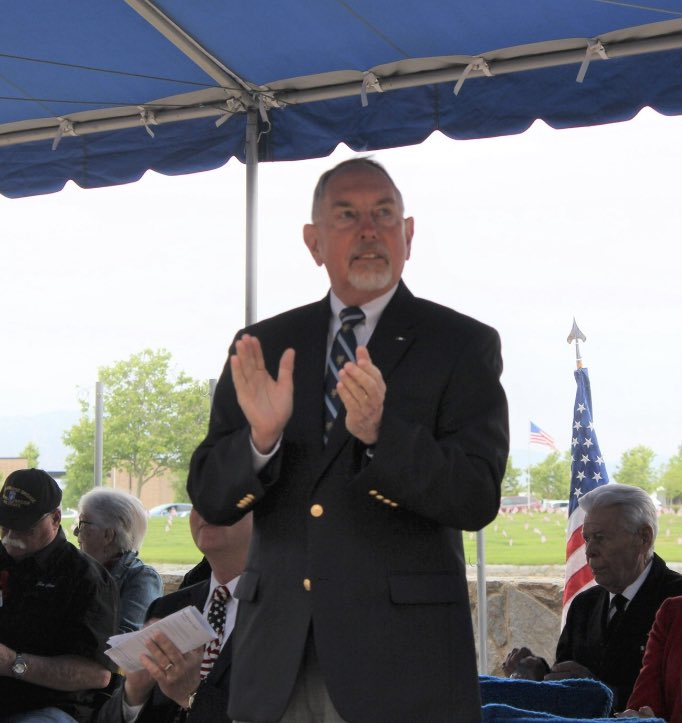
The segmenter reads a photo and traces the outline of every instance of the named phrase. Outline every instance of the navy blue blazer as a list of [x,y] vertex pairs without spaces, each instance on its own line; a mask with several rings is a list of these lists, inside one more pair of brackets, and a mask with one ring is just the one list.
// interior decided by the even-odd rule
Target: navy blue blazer
[[234,659],[229,713],[233,719],[266,722],[279,720],[290,698],[310,629],[326,686],[339,715],[352,723],[477,722],[481,715],[478,679],[460,530],[477,530],[496,517],[508,448],[507,405],[499,379],[502,368],[499,338],[495,330],[452,310],[413,296],[401,282],[379,321],[367,348],[387,384],[381,431],[371,459],[364,445],[347,432],[343,410],[323,446],[325,360],[330,310],[328,298],[255,324],[246,330],[260,339],[267,369],[275,377],[284,349],[295,348],[294,408],[278,452],[258,475],[253,470],[248,425],[238,404],[228,362],[216,389],[208,435],[192,457],[187,487],[201,516],[215,524],[232,524],[252,509],[254,528],[248,562],[234,595],[240,600],[234,639]]

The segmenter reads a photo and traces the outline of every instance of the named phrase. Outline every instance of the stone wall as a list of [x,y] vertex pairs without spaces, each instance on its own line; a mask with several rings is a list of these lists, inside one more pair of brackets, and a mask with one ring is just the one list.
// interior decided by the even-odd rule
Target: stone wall
[[[522,579],[501,578],[486,580],[488,622],[487,645],[488,675],[503,675],[502,664],[508,652],[514,647],[526,646],[552,664],[560,631],[563,582],[551,579]],[[477,582],[469,580],[469,593],[477,647],[478,651],[478,619]]]

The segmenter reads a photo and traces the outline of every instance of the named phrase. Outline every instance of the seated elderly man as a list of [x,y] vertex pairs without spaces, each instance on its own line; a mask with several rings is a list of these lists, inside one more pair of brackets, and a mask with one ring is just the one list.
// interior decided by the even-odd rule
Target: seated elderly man
[[149,622],[164,617],[189,605],[194,605],[201,611],[216,631],[217,637],[203,648],[183,654],[164,635],[159,635],[148,645],[149,653],[141,659],[146,669],[128,674],[122,687],[118,688],[98,713],[97,723],[173,723],[177,721],[204,723],[228,722],[227,710],[231,667],[231,635],[237,613],[237,600],[232,597],[245,564],[251,537],[252,517],[247,515],[231,526],[218,526],[207,523],[194,508],[190,514],[190,529],[195,543],[210,566],[208,578],[156,600],[149,609]]
[[516,677],[550,680],[587,677],[601,680],[614,691],[614,710],[623,710],[642,664],[643,651],[658,608],[666,598],[682,594],[682,575],[670,570],[653,549],[658,527],[656,510],[648,494],[636,487],[617,484],[608,484],[595,489],[581,498],[579,504],[585,512],[583,535],[586,545],[586,556],[597,584],[577,595],[572,602],[557,647],[555,664],[551,667],[525,647],[511,650],[503,666],[506,674]]
[[116,630],[117,592],[113,579],[103,568],[68,542],[61,527],[61,491],[54,479],[41,469],[27,469],[13,472],[7,478],[0,492],[0,527],[3,531],[0,549],[0,718],[6,723],[44,722],[67,723],[89,720],[95,706],[96,690],[106,687],[115,667],[104,653],[108,637]]
[[143,625],[148,607],[157,598],[163,595],[163,583],[157,571],[152,567],[143,563],[137,555],[147,530],[147,513],[141,502],[128,492],[101,487],[97,487],[84,495],[79,502],[79,523],[74,529],[81,550],[91,556],[106,568],[115,580],[119,593],[119,609],[118,632],[123,633],[139,630]]

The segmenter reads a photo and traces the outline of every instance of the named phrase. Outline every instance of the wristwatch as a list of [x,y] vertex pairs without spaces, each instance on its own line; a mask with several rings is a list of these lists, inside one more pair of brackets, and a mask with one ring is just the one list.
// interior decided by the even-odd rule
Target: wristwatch
[[28,668],[27,662],[21,653],[17,652],[15,660],[11,667],[11,672],[15,677],[20,678],[25,675]]

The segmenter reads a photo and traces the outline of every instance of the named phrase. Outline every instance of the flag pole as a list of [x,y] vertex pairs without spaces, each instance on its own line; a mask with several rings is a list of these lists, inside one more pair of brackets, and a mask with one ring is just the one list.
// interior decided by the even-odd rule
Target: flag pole
[[527,512],[530,512],[531,488],[531,475],[530,471],[531,461],[530,438],[529,436],[527,446],[527,464],[526,471],[527,479],[526,483],[527,487]]
[[574,375],[576,382],[576,395],[573,412],[571,477],[568,516],[565,581],[562,608],[562,628],[565,622],[568,609],[575,595],[595,583],[585,555],[585,545],[582,533],[584,514],[578,503],[579,498],[596,487],[609,483],[609,478],[599,446],[592,415],[591,387],[587,367],[584,367],[579,346],[580,341],[586,341],[586,337],[579,328],[574,317],[572,328],[566,341],[570,344],[575,340],[576,348],[576,368]]

